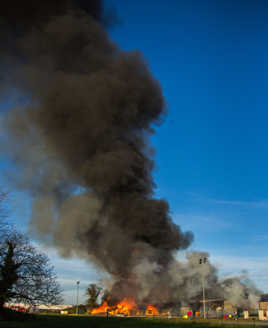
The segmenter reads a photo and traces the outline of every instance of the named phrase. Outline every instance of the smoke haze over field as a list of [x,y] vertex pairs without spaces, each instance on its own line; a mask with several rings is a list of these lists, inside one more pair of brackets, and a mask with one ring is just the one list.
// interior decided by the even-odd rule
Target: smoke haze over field
[[[152,75],[142,54],[136,51],[122,51],[110,40],[105,27],[102,1],[44,1],[37,5],[35,1],[4,1],[0,8],[1,38],[1,91],[5,94],[11,92],[25,99],[6,113],[2,121],[7,141],[1,151],[6,152],[20,169],[14,179],[15,187],[27,190],[34,198],[30,231],[43,241],[56,246],[62,256],[77,256],[87,259],[110,274],[114,281],[111,291],[113,298],[132,296],[140,300],[166,304],[196,297],[200,291],[200,267],[198,263],[199,254],[192,254],[187,265],[175,261],[175,251],[188,248],[194,238],[191,232],[184,232],[171,220],[167,201],[153,198],[154,192],[152,150],[147,139],[153,132],[152,125],[159,124],[165,115],[165,103],[160,85]],[[211,281],[215,293],[222,293],[222,284],[218,281],[215,268],[207,264],[205,274]],[[242,296],[245,290],[238,280],[237,288]],[[225,290],[231,290],[233,280]]]

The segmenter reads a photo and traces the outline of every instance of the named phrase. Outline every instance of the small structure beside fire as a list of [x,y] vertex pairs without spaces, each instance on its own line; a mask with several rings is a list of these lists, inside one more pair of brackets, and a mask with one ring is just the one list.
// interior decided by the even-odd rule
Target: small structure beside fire
[[152,316],[159,315],[159,313],[158,309],[154,306],[153,305],[149,304],[146,309],[145,314],[147,316]]
[[268,320],[268,294],[262,294],[259,303],[259,307],[258,314],[259,320]]
[[261,295],[261,297],[259,303],[259,310],[261,310],[268,311],[268,294],[265,294]]

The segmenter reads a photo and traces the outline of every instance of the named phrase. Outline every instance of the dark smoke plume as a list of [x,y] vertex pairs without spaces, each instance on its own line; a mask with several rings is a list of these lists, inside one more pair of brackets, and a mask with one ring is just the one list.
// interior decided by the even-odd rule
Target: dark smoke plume
[[31,228],[40,237],[57,246],[63,255],[69,256],[74,254],[88,258],[112,275],[116,281],[114,289],[121,294],[139,293],[140,282],[135,271],[144,261],[154,268],[153,273],[157,284],[172,261],[174,250],[187,248],[193,239],[192,233],[182,233],[179,227],[173,223],[169,215],[169,207],[166,201],[152,198],[154,186],[152,178],[153,162],[150,155],[152,151],[147,144],[148,135],[153,132],[152,125],[160,123],[165,113],[165,104],[160,85],[153,77],[143,56],[138,52],[123,52],[109,38],[102,24],[102,1],[44,1],[40,3],[29,1],[6,1],[1,9],[1,23],[6,34],[9,38],[6,44],[2,36],[1,44],[6,62],[2,85],[11,87],[18,93],[25,96],[25,105],[19,105],[7,114],[4,121],[13,160],[21,168],[16,179],[17,185],[30,191],[35,198]]
[[[188,277],[198,270],[190,265],[186,267],[175,260],[175,251],[188,248],[194,236],[189,232],[184,233],[171,220],[167,201],[153,198],[154,184],[152,177],[153,163],[148,138],[153,131],[152,126],[160,123],[165,114],[165,103],[160,85],[152,75],[142,54],[136,51],[122,51],[110,40],[105,29],[102,1],[42,0],[1,1],[0,10],[1,38],[0,42],[1,90],[3,96],[10,94],[17,100],[13,109],[8,111],[1,120],[5,141],[2,146],[2,151],[8,153],[18,168],[17,173],[11,176],[17,187],[29,191],[34,198],[30,230],[42,240],[55,246],[62,256],[79,256],[91,261],[110,274],[114,281],[111,291],[113,298],[134,297],[140,301],[148,301],[156,303],[168,303],[190,298],[199,293],[200,280],[196,288],[190,287]],[[213,282],[218,283],[213,274]]]

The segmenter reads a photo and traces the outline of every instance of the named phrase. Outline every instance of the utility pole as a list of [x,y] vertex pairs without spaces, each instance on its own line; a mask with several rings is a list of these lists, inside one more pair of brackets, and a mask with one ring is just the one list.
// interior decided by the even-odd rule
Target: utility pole
[[[202,273],[202,284],[203,300],[203,316],[205,320],[206,318],[206,306],[205,301],[206,303],[205,298],[205,281],[203,271]],[[199,264],[205,264],[207,262],[207,258],[205,257],[199,259]]]
[[206,310],[205,295],[205,287],[204,276],[202,273],[202,281],[203,297],[203,310],[204,314],[203,312],[204,319],[206,319]]
[[80,281],[77,281],[77,293],[76,308],[76,315],[78,315],[78,309],[79,295],[79,287]]

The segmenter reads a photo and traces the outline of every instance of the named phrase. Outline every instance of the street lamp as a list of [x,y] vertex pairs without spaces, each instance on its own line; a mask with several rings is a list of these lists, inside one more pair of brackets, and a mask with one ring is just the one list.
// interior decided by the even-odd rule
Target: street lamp
[[76,315],[78,315],[78,308],[79,294],[79,287],[80,281],[77,281],[76,285],[77,283],[77,293],[76,308]]
[[[203,314],[205,320],[206,318],[206,312],[205,297],[205,286],[204,275],[202,272],[202,282],[203,298]],[[202,264],[200,265],[207,263],[207,258],[205,257],[199,259],[199,264]]]

